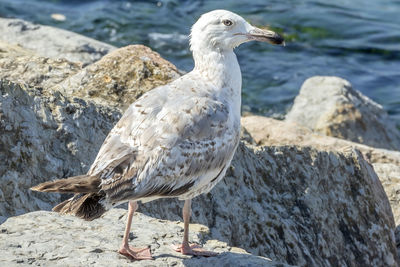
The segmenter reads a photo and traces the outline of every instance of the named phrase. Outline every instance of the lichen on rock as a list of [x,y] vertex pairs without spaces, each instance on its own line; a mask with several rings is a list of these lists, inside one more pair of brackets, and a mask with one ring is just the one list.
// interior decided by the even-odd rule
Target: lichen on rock
[[56,89],[66,94],[89,99],[111,106],[115,106],[124,110],[133,102],[144,93],[158,86],[163,85],[179,77],[180,73],[174,65],[159,56],[161,55],[142,45],[131,45],[116,50],[105,56],[97,62],[88,66],[56,86]]

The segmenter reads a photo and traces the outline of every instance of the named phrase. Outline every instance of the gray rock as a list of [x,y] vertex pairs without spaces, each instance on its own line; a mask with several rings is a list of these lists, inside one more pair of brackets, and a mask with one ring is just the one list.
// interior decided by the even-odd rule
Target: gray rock
[[[383,186],[390,202],[393,212],[396,225],[400,225],[400,168],[400,164],[386,163],[374,163],[373,166],[380,179]],[[400,156],[399,159],[400,161]]]
[[6,217],[39,209],[48,209],[56,202],[60,201],[60,196],[56,194],[37,194],[27,189],[39,182],[84,173],[92,163],[102,142],[120,115],[116,110],[104,106],[98,105],[76,98],[66,98],[58,92],[48,92],[35,88],[29,88],[22,84],[12,83],[5,80],[0,80],[0,173],[1,177],[0,190],[0,215]]
[[[38,56],[32,52],[0,41],[0,90],[2,94],[0,98],[0,147],[4,148],[0,154],[0,173],[5,184],[0,185],[0,216],[7,217],[38,209],[47,209],[61,199],[59,195],[47,195],[33,193],[27,189],[39,182],[85,173],[95,157],[105,137],[121,115],[119,109],[129,102],[133,101],[145,91],[179,76],[177,69],[150,49],[143,46],[131,46],[117,50],[96,63],[82,70],[80,66],[65,60],[54,60]],[[64,90],[66,83],[74,85],[83,91]],[[123,89],[118,92],[112,91],[107,85],[114,84]],[[94,90],[97,96],[87,94]],[[63,86],[57,86],[67,79]],[[78,84],[77,77],[82,77]],[[60,93],[57,89],[65,92]]]
[[399,224],[396,228],[395,233],[395,237],[397,249],[398,255],[400,255],[400,226]]
[[[226,176],[209,194],[200,196],[193,201],[193,220],[209,226],[213,238],[226,242],[232,246],[242,247],[253,254],[265,256],[275,260],[301,266],[397,266],[397,255],[394,238],[394,223],[388,200],[378,178],[372,168],[357,151],[351,150],[344,154],[336,152],[323,152],[308,148],[300,148],[291,146],[258,148],[256,152],[242,144],[235,155],[232,165]],[[180,212],[181,203],[174,200],[164,200],[142,205],[141,210],[147,214],[161,218],[175,219]]]
[[341,151],[349,147],[355,148],[361,151],[363,155],[369,162],[374,164],[377,163],[400,165],[400,151],[396,151],[377,148],[342,139],[329,136],[313,132],[311,129],[293,122],[283,121],[261,116],[247,116],[241,118],[241,123],[251,136],[256,144],[260,146],[272,146],[277,145],[281,146],[286,145],[307,146],[316,148],[323,151]]
[[[393,219],[387,199],[372,169],[356,151],[346,156],[331,152],[320,152],[306,148],[284,147],[265,148],[255,152],[241,144],[226,178],[209,194],[195,199],[193,206],[193,220],[210,226],[212,238],[226,242],[231,246],[239,246],[257,255],[267,256],[274,260],[302,266],[327,266],[359,264],[366,266],[384,264],[388,266],[395,266]],[[76,98],[68,99],[56,91],[53,96],[42,95],[39,91],[3,81],[0,85],[2,98],[1,142],[2,150],[0,163],[2,176],[1,191],[1,215],[6,216],[40,208],[48,209],[60,200],[58,195],[29,192],[28,188],[34,184],[58,177],[84,173],[92,161],[107,132],[120,115],[113,110]],[[176,200],[161,200],[141,206],[142,211],[157,217],[180,220],[181,203]]]
[[399,185],[400,179],[400,152],[376,148],[349,141],[312,132],[309,128],[297,124],[292,122],[282,121],[260,116],[248,116],[242,118],[241,122],[244,128],[246,128],[253,138],[255,143],[262,146],[293,145],[305,147],[312,147],[322,151],[344,151],[350,148],[355,148],[361,151],[363,155],[373,166],[380,180],[389,199],[394,216],[396,225],[400,225],[400,189]]
[[221,253],[216,257],[209,258],[185,256],[172,250],[171,244],[179,244],[183,236],[183,225],[178,222],[155,219],[139,213],[134,214],[132,229],[132,245],[142,247],[150,245],[155,260],[141,261],[132,261],[117,253],[119,247],[126,218],[126,211],[122,209],[114,209],[101,218],[92,222],[86,222],[71,216],[63,216],[50,212],[35,212],[8,219],[5,223],[0,226],[0,247],[1,253],[0,266],[25,266],[29,265],[42,266],[166,266],[274,266],[284,267],[289,265],[275,262],[270,259],[249,254],[242,249],[230,246],[223,242],[210,239],[207,227],[200,225],[191,225],[192,231],[190,237],[192,241],[199,243],[205,243],[205,247]]
[[132,45],[118,49],[108,54],[98,61],[84,68],[79,64],[63,59],[52,59],[40,56],[26,49],[0,41],[0,77],[16,83],[22,82],[31,87],[35,87],[50,92],[59,91],[66,95],[82,98],[109,106],[113,106],[124,109],[144,93],[155,87],[165,84],[179,77],[181,73],[174,65],[164,59],[157,53],[142,45]]
[[60,83],[69,77],[81,70],[82,66],[78,63],[74,63],[64,59],[52,59],[45,57],[41,57],[29,50],[23,48],[17,45],[13,45],[0,41],[0,79],[5,79],[17,83],[23,83],[31,87],[36,87],[41,90],[52,90],[55,85]]
[[346,80],[336,77],[315,76],[306,80],[302,86],[299,94],[296,98],[293,106],[290,111],[286,116],[286,120],[290,122],[294,122],[307,127],[315,131],[326,135],[340,138],[368,145],[370,146],[392,150],[400,150],[400,132],[395,126],[381,106],[362,94],[362,93],[352,88],[351,84]]
[[[270,258],[274,261],[301,266],[397,266],[397,258],[394,237],[394,223],[387,198],[372,168],[357,151],[351,151],[344,155],[332,152],[321,152],[307,148],[300,149],[295,147],[267,147],[254,151],[241,144],[226,178],[221,182],[208,194],[195,199],[193,205],[193,222],[204,223],[210,227],[210,238],[225,242],[230,246],[239,247],[254,254]],[[104,255],[104,263],[119,257],[115,252],[123,234],[122,212],[112,211],[105,216],[109,222],[105,223],[102,219],[88,223],[76,219],[54,215],[41,221],[37,216],[33,220],[38,223],[32,225],[23,217],[12,218],[2,225],[5,236],[2,248],[7,248],[6,259],[30,261],[43,259],[72,265],[93,264],[100,262]],[[169,244],[168,234],[164,235],[149,223],[135,217],[133,229],[134,236],[138,236],[137,245],[153,244],[157,250],[156,255],[167,254],[164,250]],[[181,203],[173,199],[145,203],[141,208],[146,213],[159,218],[179,218]],[[88,228],[95,230],[90,235],[99,235],[100,242],[85,236]],[[108,232],[115,240],[104,239],[103,232]],[[202,237],[197,238],[192,236],[192,240],[208,244]],[[66,224],[72,224],[72,230],[59,227]],[[101,224],[110,225],[111,229],[102,230]],[[81,250],[78,257],[65,257],[75,255],[76,249]],[[172,234],[176,243],[180,241],[180,237]],[[18,246],[25,249],[14,255]],[[102,256],[90,254],[101,250]],[[210,260],[209,264],[221,264]],[[18,227],[24,227],[18,233]]]
[[[175,66],[161,58],[158,54],[143,46],[131,46],[117,50],[98,62],[82,70],[81,65],[62,59],[55,60],[38,56],[31,51],[0,41],[0,90],[3,94],[0,98],[0,147],[4,148],[0,154],[0,173],[4,182],[0,187],[0,216],[7,217],[38,209],[47,209],[60,200],[60,195],[47,195],[33,193],[27,189],[39,182],[78,174],[85,173],[95,157],[105,137],[121,115],[119,108],[129,101],[133,101],[145,91],[179,76]],[[65,93],[65,87],[57,86],[67,79],[69,84],[73,84],[84,92],[71,90]],[[118,88],[124,88],[117,93],[111,90],[106,84],[116,84]],[[90,97],[87,92],[96,90],[96,97]],[[76,77],[83,77],[78,85]],[[121,96],[127,99],[120,102]],[[147,59],[142,61],[143,56]]]
[[12,19],[0,18],[0,39],[11,44],[16,44],[36,52],[40,56],[56,59],[63,58],[75,62],[81,62],[86,65],[94,62],[98,60],[103,56],[115,49],[115,47],[98,41],[72,32],[48,26],[40,25],[17,19]]

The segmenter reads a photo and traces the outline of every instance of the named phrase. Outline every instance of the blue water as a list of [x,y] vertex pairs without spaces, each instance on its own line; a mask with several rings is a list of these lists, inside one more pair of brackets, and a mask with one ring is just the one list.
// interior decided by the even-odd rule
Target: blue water
[[[190,71],[193,66],[187,38],[191,26],[202,13],[219,8],[227,9],[238,13],[255,25],[269,25],[274,29],[283,33],[287,40],[287,47],[270,46],[264,43],[247,43],[236,49],[243,75],[243,110],[270,116],[281,117],[288,111],[304,80],[315,75],[334,75],[342,77],[350,81],[354,87],[382,105],[396,122],[400,125],[400,0],[394,0],[340,0],[332,1],[312,0],[235,1],[231,0],[221,1],[179,1],[175,0],[163,1],[78,1],[0,0],[0,16],[21,18],[38,23],[61,27],[118,46],[138,43],[148,45],[182,70]],[[67,17],[66,21],[60,22],[51,19],[51,13],[62,13]]]

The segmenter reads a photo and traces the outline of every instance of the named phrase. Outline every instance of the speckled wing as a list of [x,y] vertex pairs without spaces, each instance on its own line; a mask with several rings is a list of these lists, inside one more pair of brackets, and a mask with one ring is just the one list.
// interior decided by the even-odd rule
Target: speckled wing
[[236,148],[239,138],[239,124],[231,119],[228,105],[210,97],[189,90],[185,95],[175,99],[177,93],[182,95],[182,91],[161,87],[147,93],[137,101],[131,105],[106,139],[98,155],[89,172],[90,175],[96,175],[102,179],[101,186],[109,202],[113,204],[131,199],[153,199],[161,197],[192,197],[210,189],[223,176]]

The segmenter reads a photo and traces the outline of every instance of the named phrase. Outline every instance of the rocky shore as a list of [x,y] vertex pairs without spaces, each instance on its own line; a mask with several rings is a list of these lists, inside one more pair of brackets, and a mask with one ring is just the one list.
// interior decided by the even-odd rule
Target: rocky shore
[[206,247],[220,253],[219,257],[211,258],[201,258],[185,256],[172,250],[172,244],[178,244],[183,234],[183,223],[176,221],[169,221],[153,218],[139,213],[135,214],[131,236],[131,242],[140,247],[151,245],[154,261],[131,262],[121,255],[117,253],[117,249],[120,244],[121,234],[125,224],[127,211],[123,209],[113,209],[100,219],[92,222],[86,222],[71,216],[60,216],[54,213],[42,211],[28,213],[20,216],[11,218],[0,227],[2,234],[8,237],[0,239],[0,246],[2,250],[2,266],[26,265],[49,266],[154,266],[216,266],[221,264],[225,266],[279,266],[284,267],[289,265],[275,262],[268,258],[251,255],[242,249],[230,246],[224,242],[210,239],[209,229],[202,225],[191,225],[192,231],[190,237],[192,241],[204,243]]
[[173,252],[169,245],[181,239],[182,229],[180,224],[182,203],[176,200],[162,200],[143,204],[133,221],[132,241],[141,246],[150,245],[156,261],[131,262],[116,252],[122,234],[126,211],[122,209],[112,210],[98,220],[87,222],[45,211],[66,197],[56,194],[44,194],[29,191],[31,186],[44,181],[84,173],[88,169],[105,137],[129,104],[146,91],[177,78],[182,74],[175,66],[147,47],[135,45],[117,49],[106,44],[66,31],[12,19],[0,19],[0,223],[0,265],[80,265],[209,266],[398,266],[399,260],[396,243],[396,226],[400,224],[400,132],[390,120],[382,107],[351,87],[350,83],[338,77],[313,77],[305,82],[291,110],[283,121],[257,116],[242,117],[243,138],[227,175],[211,192],[193,200],[192,240],[222,253],[216,258],[189,258]]

